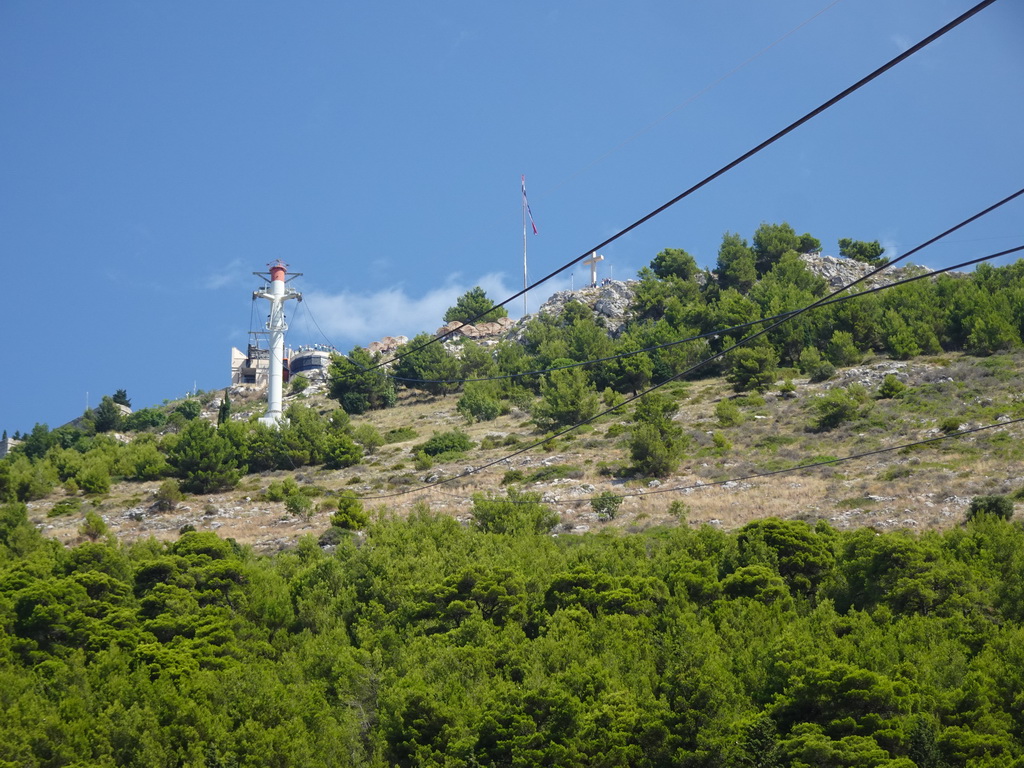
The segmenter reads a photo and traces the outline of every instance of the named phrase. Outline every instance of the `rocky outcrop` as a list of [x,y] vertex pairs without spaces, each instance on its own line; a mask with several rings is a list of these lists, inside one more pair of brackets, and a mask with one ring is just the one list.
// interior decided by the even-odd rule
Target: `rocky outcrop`
[[379,341],[371,342],[366,348],[371,355],[391,353],[408,342],[407,336],[387,336]]
[[[810,271],[822,277],[828,282],[831,289],[838,289],[855,281],[874,271],[876,267],[850,259],[814,253],[799,255]],[[915,265],[888,268],[859,284],[856,288],[861,290],[886,285],[915,275],[931,272],[927,268]]]
[[440,336],[444,335],[453,338],[463,337],[473,339],[483,339],[502,335],[515,325],[515,321],[508,317],[504,317],[492,322],[485,322],[472,325],[463,323],[459,321],[451,321],[437,330],[434,336]]
[[568,303],[575,301],[586,305],[605,321],[605,326],[613,337],[618,335],[631,317],[630,307],[636,294],[632,287],[637,281],[619,281],[609,280],[597,286],[557,292],[544,302],[539,309],[540,314],[561,314]]

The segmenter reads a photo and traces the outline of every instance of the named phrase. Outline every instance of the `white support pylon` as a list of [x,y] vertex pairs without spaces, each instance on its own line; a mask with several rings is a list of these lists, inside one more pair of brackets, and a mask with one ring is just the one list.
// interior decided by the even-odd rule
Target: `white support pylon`
[[[271,426],[277,426],[282,420],[284,345],[284,334],[288,327],[284,311],[284,301],[291,299],[302,300],[301,294],[286,287],[287,265],[279,260],[269,266],[269,289],[253,291],[253,299],[260,298],[269,299],[271,307],[266,327],[269,333],[269,343],[267,411],[258,421]],[[264,273],[252,273],[266,280]]]

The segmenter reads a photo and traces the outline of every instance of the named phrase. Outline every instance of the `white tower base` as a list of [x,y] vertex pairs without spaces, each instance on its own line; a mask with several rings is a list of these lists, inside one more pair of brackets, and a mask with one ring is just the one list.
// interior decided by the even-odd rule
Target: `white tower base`
[[[301,294],[286,288],[287,266],[279,260],[270,266],[269,290],[255,291],[252,298],[264,298],[269,300],[271,305],[269,317],[266,327],[269,332],[269,361],[267,400],[268,405],[265,415],[260,418],[260,422],[269,426],[278,426],[283,420],[282,403],[283,399],[284,335],[288,327],[284,311],[284,301],[291,299],[301,300]],[[253,273],[259,276],[266,278],[260,273]]]

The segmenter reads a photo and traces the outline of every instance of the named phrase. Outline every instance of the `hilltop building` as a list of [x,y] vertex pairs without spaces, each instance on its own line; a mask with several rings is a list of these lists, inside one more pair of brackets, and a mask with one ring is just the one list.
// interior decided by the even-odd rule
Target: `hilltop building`
[[[270,350],[249,343],[245,352],[235,347],[231,351],[231,386],[248,386],[254,389],[265,389],[269,382]],[[292,375],[301,374],[312,380],[326,380],[332,355],[337,354],[337,349],[327,345],[305,345],[294,349],[288,349],[283,359],[282,376],[286,383]]]
[[6,431],[0,441],[0,458],[5,457],[15,446],[19,445],[23,441],[6,436]]
[[338,353],[334,347],[326,345],[306,345],[294,350],[289,350],[289,360],[288,369],[291,375],[301,374],[311,379],[325,378],[333,355]]

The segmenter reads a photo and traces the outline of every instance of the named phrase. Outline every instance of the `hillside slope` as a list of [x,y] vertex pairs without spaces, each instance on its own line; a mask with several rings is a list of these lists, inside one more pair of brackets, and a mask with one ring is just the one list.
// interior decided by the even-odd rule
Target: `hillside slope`
[[[287,514],[283,503],[265,500],[270,484],[291,477],[319,501],[346,490],[358,493],[368,508],[382,514],[405,514],[421,503],[465,521],[471,520],[473,493],[501,493],[506,472],[519,472],[519,487],[540,493],[560,517],[554,533],[573,534],[609,527],[636,530],[665,523],[736,528],[753,519],[768,517],[830,522],[834,527],[943,528],[961,523],[972,496],[1013,493],[1024,487],[1024,431],[1018,423],[900,451],[886,452],[836,464],[756,478],[750,476],[873,451],[940,436],[957,422],[963,430],[1024,417],[1024,402],[1016,386],[1024,367],[1024,355],[1017,353],[978,358],[957,354],[919,358],[906,362],[874,358],[818,384],[796,377],[792,393],[738,394],[721,378],[670,384],[666,389],[681,406],[675,418],[689,442],[679,470],[659,481],[630,476],[628,442],[632,405],[602,417],[594,424],[538,448],[526,450],[491,467],[424,489],[420,488],[509,456],[544,437],[528,414],[517,408],[493,421],[470,424],[456,411],[457,398],[402,392],[397,407],[352,418],[355,426],[371,424],[382,434],[402,427],[414,429],[415,437],[381,447],[360,465],[336,470],[309,467],[249,475],[232,491],[187,498],[172,512],[160,512],[151,504],[159,482],[123,482],[76,514],[48,517],[64,494],[60,491],[28,504],[30,517],[47,535],[68,543],[77,541],[85,509],[96,508],[114,534],[125,541],[150,536],[172,540],[186,524],[266,550],[288,547],[302,534],[320,535],[329,525],[330,510],[314,511],[308,519]],[[417,470],[414,452],[432,434],[454,429],[464,430],[477,445],[462,458]],[[814,429],[815,404],[830,392],[851,390],[865,397],[854,416],[829,431]],[[599,520],[589,501],[606,490],[625,497],[614,520]],[[327,412],[338,406],[317,386],[289,399]],[[878,399],[877,390],[888,373],[908,387],[898,398]],[[735,404],[739,415],[727,427],[715,409],[723,402]],[[236,419],[262,408],[258,400],[237,404]]]

